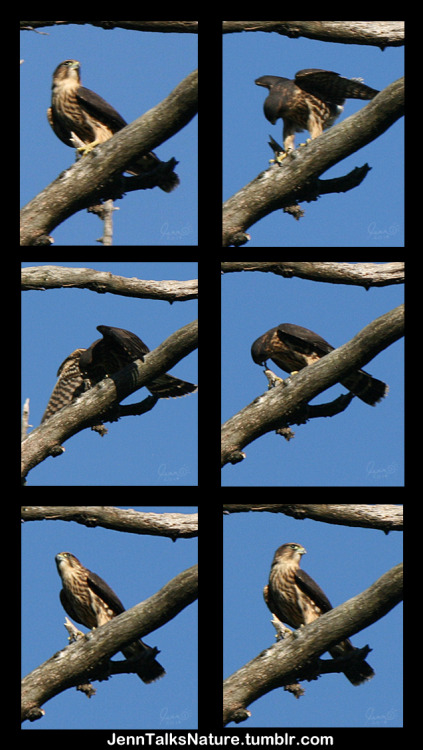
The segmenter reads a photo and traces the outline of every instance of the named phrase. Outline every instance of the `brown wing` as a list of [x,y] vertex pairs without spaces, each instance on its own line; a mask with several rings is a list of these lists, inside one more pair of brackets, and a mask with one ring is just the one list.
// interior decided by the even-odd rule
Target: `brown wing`
[[[92,344],[81,357],[80,364],[82,369],[86,371],[90,376],[96,378],[96,382],[107,375],[111,375],[137,359],[144,360],[144,355],[150,351],[146,344],[136,335],[125,329],[101,325],[96,328],[104,336]],[[181,380],[170,375],[165,374],[156,378],[145,386],[151,393],[159,398],[179,397],[195,391],[197,386],[186,381]]]
[[282,369],[288,373],[301,369],[314,361],[319,359],[333,349],[323,338],[308,329],[291,324],[281,324],[261,336],[253,343],[251,352],[253,360],[258,364],[262,364],[269,358]]
[[[127,125],[123,117],[107,102],[99,95],[87,88],[80,86],[76,93],[76,99],[87,115],[94,122],[99,121],[109,131],[111,136]],[[159,166],[162,162],[153,152],[149,152],[138,157],[128,165],[125,171],[131,174],[139,175],[152,171]],[[171,172],[170,174],[163,177],[158,184],[165,192],[169,192],[176,188],[180,181],[178,177],[175,173]]]
[[124,353],[127,357],[129,362],[133,361],[138,358],[143,359],[145,354],[150,351],[148,347],[138,336],[127,330],[115,327],[101,325],[96,328],[103,336],[105,340],[109,341],[113,345]]
[[330,602],[324,592],[318,585],[305,571],[300,568],[298,568],[295,574],[295,580],[298,586],[318,607],[322,613],[329,611],[333,608]]
[[[87,88],[80,86],[76,93],[76,99],[87,115],[95,121],[100,121],[110,132],[111,136],[127,125],[126,121],[114,108],[99,95]],[[126,169],[128,173],[137,175],[152,171],[162,163],[160,159],[152,152],[150,152],[136,158]],[[166,192],[169,192],[178,186],[179,180],[178,176],[172,172],[162,178],[158,185]]]
[[90,589],[100,598],[101,598],[114,613],[116,615],[120,614],[125,611],[124,606],[115,593],[101,577],[87,569],[87,582]]
[[304,69],[296,73],[295,80],[295,84],[303,90],[326,102],[342,105],[347,98],[370,100],[380,92],[356,80],[346,78],[332,71],[328,71],[319,69]]
[[[164,675],[165,671],[161,665],[154,658],[157,653],[157,649],[150,647],[141,640],[137,640],[123,648],[122,652],[127,659],[135,658],[140,659],[145,662],[137,671],[138,676],[146,683],[152,682]],[[89,588],[113,611],[114,615],[118,615],[125,611],[124,606],[115,593],[101,577],[91,571],[87,570],[88,575],[87,580]]]
[[111,135],[117,132],[127,125],[126,121],[112,106],[99,95],[87,88],[80,85],[76,92],[76,98],[79,104],[90,117],[100,122],[110,130]]

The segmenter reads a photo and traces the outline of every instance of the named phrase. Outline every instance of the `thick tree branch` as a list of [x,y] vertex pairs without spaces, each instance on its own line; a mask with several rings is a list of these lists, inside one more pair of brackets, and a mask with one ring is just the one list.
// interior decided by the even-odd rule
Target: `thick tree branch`
[[221,273],[227,273],[245,271],[256,271],[278,275],[287,278],[295,277],[328,283],[335,283],[362,286],[366,289],[376,286],[385,286],[404,282],[405,266],[404,262],[374,263],[318,262],[279,262],[227,261],[221,263]]
[[36,267],[24,267],[21,272],[21,291],[55,289],[65,287],[87,289],[101,294],[108,293],[144,299],[156,299],[165,300],[171,303],[175,301],[186,301],[198,298],[198,279],[184,281],[170,280],[146,280],[115,275],[109,272],[88,268],[76,268],[61,266],[44,265]]
[[39,521],[44,520],[73,521],[89,528],[98,526],[119,531],[141,535],[168,537],[173,540],[181,538],[190,538],[198,536],[198,514],[174,513],[146,513],[129,509],[125,509],[108,506],[26,506],[21,508],[21,521]]
[[396,505],[358,505],[350,504],[346,505],[328,504],[255,504],[223,504],[223,512],[230,513],[246,512],[250,511],[280,513],[299,519],[309,518],[318,521],[338,525],[379,529],[387,533],[392,530],[403,531],[403,507]]
[[20,30],[33,30],[41,27],[65,25],[73,24],[78,25],[88,25],[97,26],[109,30],[116,28],[121,28],[136,31],[141,31],[167,33],[198,33],[198,21],[131,21],[83,21],[77,20],[55,21],[49,21],[36,20],[32,21],[20,21]]
[[303,37],[327,42],[379,46],[382,50],[388,46],[404,46],[404,21],[263,21],[223,21],[223,33],[238,33],[244,31],[251,32],[256,31],[277,33],[292,38]]

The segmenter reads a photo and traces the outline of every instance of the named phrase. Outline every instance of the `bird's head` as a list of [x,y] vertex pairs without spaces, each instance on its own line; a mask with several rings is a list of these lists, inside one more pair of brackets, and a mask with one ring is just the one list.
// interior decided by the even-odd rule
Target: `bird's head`
[[55,70],[53,74],[53,85],[58,82],[62,82],[66,80],[67,82],[80,83],[80,62],[76,60],[67,60],[60,63]]

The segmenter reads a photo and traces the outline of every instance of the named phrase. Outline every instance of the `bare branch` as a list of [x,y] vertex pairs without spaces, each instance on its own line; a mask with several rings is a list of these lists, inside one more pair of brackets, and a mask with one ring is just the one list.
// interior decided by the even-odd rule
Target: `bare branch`
[[395,505],[317,504],[259,504],[226,504],[222,506],[225,513],[234,513],[250,511],[280,513],[299,519],[309,518],[318,521],[338,525],[379,529],[387,533],[392,530],[401,531],[403,527],[403,506]]
[[198,280],[177,281],[173,280],[145,280],[114,275],[113,273],[87,268],[70,268],[63,266],[22,267],[21,278],[21,289],[25,291],[37,289],[38,290],[55,289],[64,287],[71,288],[89,289],[100,294],[108,293],[144,299],[156,299],[165,300],[171,303],[175,301],[185,301],[198,298]]
[[21,517],[23,521],[35,521],[48,520],[73,521],[89,528],[98,526],[119,531],[141,535],[170,537],[173,541],[180,538],[190,538],[198,536],[198,515],[181,513],[160,513],[142,512],[131,509],[123,509],[110,506],[26,506],[21,508]]
[[404,21],[263,21],[223,21],[223,33],[235,33],[246,31],[274,32],[292,38],[303,37],[327,42],[379,46],[382,50],[388,46],[404,46]]
[[107,30],[111,30],[115,28],[120,28],[137,31],[141,31],[165,33],[198,33],[198,21],[131,21],[81,21],[77,20],[57,21],[46,21],[37,20],[33,21],[20,21],[20,30],[34,30],[40,27],[66,25],[72,24],[79,25],[90,25],[99,27]]
[[26,437],[28,429],[29,423],[29,406],[30,400],[28,397],[25,401],[23,409],[21,428],[21,440],[22,440]]
[[404,282],[405,266],[404,262],[374,263],[318,262],[279,262],[228,261],[220,263],[222,273],[246,271],[253,271],[270,272],[286,278],[297,277],[315,281],[362,286],[366,289],[373,287],[385,286]]

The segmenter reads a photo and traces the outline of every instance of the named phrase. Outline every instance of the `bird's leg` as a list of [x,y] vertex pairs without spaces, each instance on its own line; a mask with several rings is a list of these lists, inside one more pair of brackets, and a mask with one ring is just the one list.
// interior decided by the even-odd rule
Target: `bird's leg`
[[285,152],[281,152],[277,154],[275,154],[275,159],[270,159],[269,162],[270,164],[275,163],[281,165],[283,161],[287,156],[288,154]]
[[287,154],[284,150],[280,144],[273,139],[271,135],[269,135],[269,145],[274,153],[274,159],[270,159],[268,163],[276,163],[280,165],[285,157],[286,158]]
[[284,382],[282,378],[278,377],[275,373],[266,367],[264,371],[264,375],[265,374],[268,381],[268,388],[269,390],[277,385],[277,383],[282,383]]
[[70,643],[71,643],[85,636],[85,634],[76,628],[70,620],[66,616],[65,621],[65,627],[67,630],[69,635],[68,639]]
[[275,637],[278,642],[283,639],[287,636],[293,633],[285,624],[280,621],[274,613],[271,622],[274,627],[276,631],[276,635]]
[[80,156],[85,156],[89,153],[98,145],[103,141],[97,139],[92,142],[88,144],[84,143],[76,134],[73,130],[71,133],[71,141],[77,152],[77,158],[82,157]]
[[95,147],[101,143],[101,141],[97,139],[90,143],[77,148],[77,152],[81,152],[82,156],[85,156],[92,151]]

